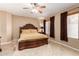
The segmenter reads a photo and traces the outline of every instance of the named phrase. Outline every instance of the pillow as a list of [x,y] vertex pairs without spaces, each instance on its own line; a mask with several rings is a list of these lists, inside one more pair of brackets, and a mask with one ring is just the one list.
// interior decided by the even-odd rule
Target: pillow
[[37,32],[37,30],[35,29],[30,29],[31,34],[32,33]]
[[22,33],[31,33],[29,29],[25,30],[24,28],[22,31]]

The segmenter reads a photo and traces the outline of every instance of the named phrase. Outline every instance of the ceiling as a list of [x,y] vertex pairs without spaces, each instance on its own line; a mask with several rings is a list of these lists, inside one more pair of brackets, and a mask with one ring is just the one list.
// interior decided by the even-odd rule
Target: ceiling
[[[41,13],[32,13],[31,10],[31,6],[30,7],[29,3],[24,4],[26,3],[3,3],[5,4],[0,4],[0,10],[9,12],[13,14],[14,15],[23,16],[30,17],[39,18],[48,17],[54,14],[55,14],[60,11],[68,8],[74,6],[72,5],[76,5],[76,3],[40,3],[40,5],[45,5],[46,7],[43,11],[43,13],[39,14]],[[22,8],[26,7],[30,8],[30,9],[24,9]]]

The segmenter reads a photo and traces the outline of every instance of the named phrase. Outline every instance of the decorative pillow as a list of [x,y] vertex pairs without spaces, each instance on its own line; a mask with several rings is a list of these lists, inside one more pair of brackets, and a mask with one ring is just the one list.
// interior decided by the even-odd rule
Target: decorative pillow
[[32,32],[28,29],[25,30],[24,28],[22,31],[22,33],[30,33]]
[[31,34],[32,33],[37,32],[37,30],[35,29],[30,29]]

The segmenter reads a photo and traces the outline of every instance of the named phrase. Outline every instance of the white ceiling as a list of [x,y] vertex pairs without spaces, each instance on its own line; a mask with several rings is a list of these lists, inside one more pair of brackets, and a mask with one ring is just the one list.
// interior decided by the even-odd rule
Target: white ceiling
[[27,9],[25,10],[22,8],[26,7],[30,8],[31,6],[30,7],[28,3],[24,4],[25,3],[6,3],[8,4],[4,3],[6,4],[0,4],[0,10],[9,12],[15,15],[22,16],[33,17],[38,18],[43,17],[47,17],[52,15],[60,11],[68,8],[74,6],[72,5],[76,5],[76,3],[43,3],[45,4],[41,3],[40,5],[43,5],[41,4],[46,5],[46,8],[44,9],[42,14],[38,13],[39,14],[33,13],[31,13],[31,9]]

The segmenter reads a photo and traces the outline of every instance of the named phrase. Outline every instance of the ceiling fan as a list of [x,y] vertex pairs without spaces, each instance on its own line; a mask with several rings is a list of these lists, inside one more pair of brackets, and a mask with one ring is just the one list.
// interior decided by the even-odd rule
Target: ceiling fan
[[[44,8],[45,10],[46,6],[45,5],[41,5],[37,3],[30,3],[31,7],[32,5],[32,12],[37,12],[42,13],[43,11]],[[24,7],[23,9],[31,9],[31,8]]]

